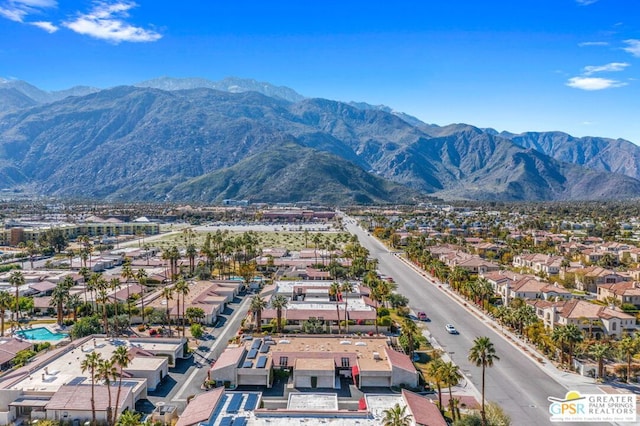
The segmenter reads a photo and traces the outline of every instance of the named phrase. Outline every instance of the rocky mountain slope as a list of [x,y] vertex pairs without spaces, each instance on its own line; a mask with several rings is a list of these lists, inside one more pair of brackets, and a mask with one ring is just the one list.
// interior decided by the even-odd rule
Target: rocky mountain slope
[[504,200],[549,200],[627,198],[640,195],[640,181],[632,177],[558,160],[533,148],[519,146],[514,135],[504,135],[467,125],[435,126],[413,121],[380,107],[359,107],[323,99],[290,99],[294,94],[268,96],[251,90],[222,91],[198,87],[198,81],[163,79],[151,84],[161,88],[123,86],[45,104],[10,92],[25,103],[22,107],[0,114],[0,187],[26,186],[47,194],[69,197],[88,197],[112,200],[144,200],[216,202],[226,198],[245,198],[254,201],[312,201],[341,204],[352,203],[412,202],[427,194],[449,198]]

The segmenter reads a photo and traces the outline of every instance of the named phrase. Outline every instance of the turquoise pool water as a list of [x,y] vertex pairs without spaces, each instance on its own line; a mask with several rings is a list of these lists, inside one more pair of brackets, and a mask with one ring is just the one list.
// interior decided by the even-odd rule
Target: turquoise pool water
[[54,333],[44,327],[40,327],[26,330],[18,330],[15,334],[22,338],[29,340],[46,340],[55,341],[60,340],[68,336],[60,333]]

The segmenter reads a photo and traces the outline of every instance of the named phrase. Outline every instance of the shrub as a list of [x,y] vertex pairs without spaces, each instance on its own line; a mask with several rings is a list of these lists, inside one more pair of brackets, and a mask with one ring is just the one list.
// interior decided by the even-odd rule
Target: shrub
[[378,308],[378,317],[384,317],[389,315],[390,313],[389,309],[385,307],[382,307]]
[[155,329],[151,329],[149,332],[150,337],[151,336],[154,336],[158,334],[157,330]]

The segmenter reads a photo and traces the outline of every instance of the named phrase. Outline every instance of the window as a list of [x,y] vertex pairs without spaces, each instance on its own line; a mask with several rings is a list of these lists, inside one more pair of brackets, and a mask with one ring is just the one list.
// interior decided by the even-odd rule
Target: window
[[617,329],[617,323],[613,322],[612,325],[611,329],[613,330],[611,331],[616,331]]
[[281,356],[279,365],[284,367],[288,366],[288,357],[286,356]]
[[349,367],[350,365],[350,359],[347,357],[342,357],[341,359],[341,363],[342,367]]

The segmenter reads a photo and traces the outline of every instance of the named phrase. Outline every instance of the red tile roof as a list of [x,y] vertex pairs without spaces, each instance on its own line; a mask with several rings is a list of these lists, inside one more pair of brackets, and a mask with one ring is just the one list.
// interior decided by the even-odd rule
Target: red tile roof
[[195,425],[201,422],[206,422],[210,419],[224,392],[224,388],[220,387],[205,393],[197,395],[187,406],[182,414],[177,421],[176,426],[186,426]]
[[392,367],[396,367],[404,370],[412,372],[416,372],[415,367],[409,356],[389,348],[384,348],[390,363],[391,363]]
[[402,395],[408,406],[416,425],[421,426],[447,426],[446,422],[435,403],[430,400],[415,393],[402,389]]

